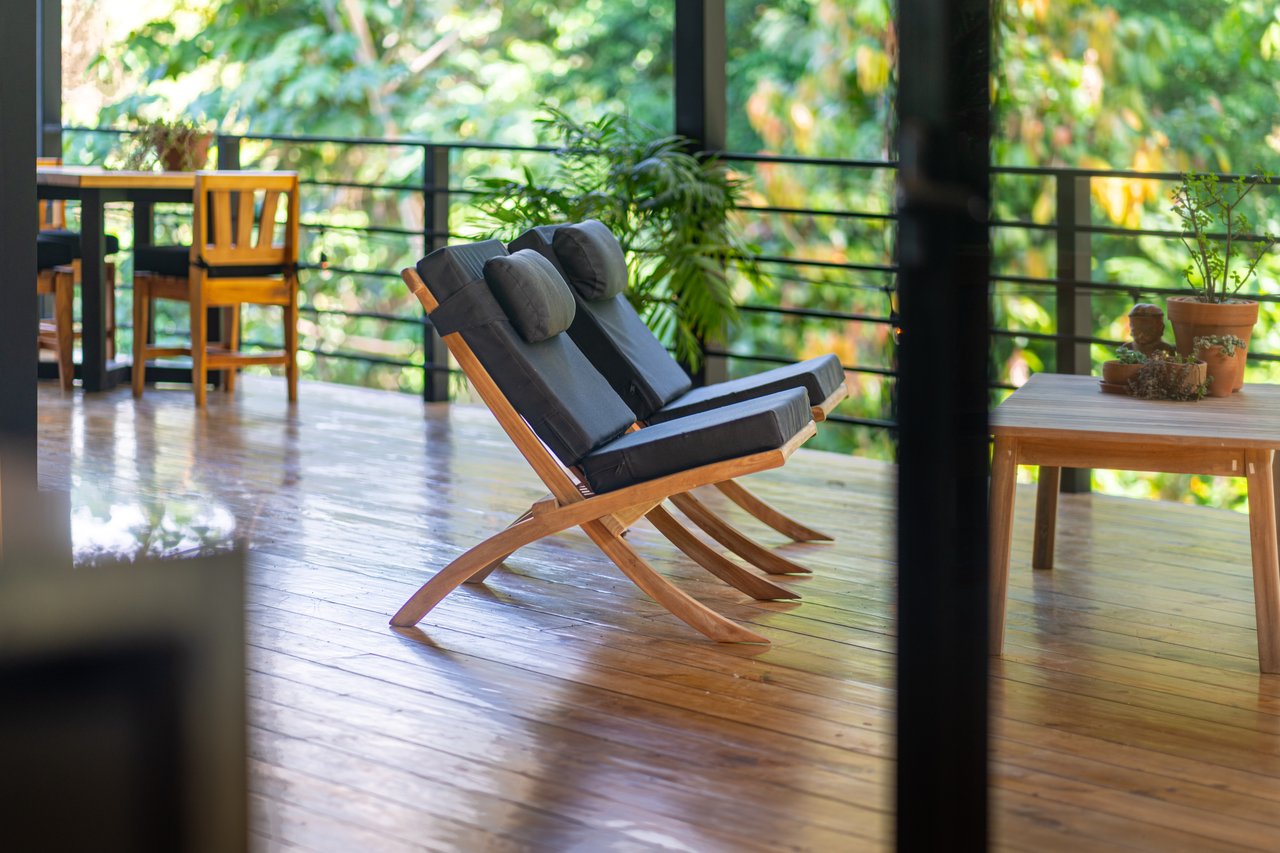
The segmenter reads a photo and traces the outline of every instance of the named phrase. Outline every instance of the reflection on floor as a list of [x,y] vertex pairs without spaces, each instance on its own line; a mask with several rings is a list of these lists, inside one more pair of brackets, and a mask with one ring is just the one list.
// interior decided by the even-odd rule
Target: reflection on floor
[[[483,587],[457,591],[413,631],[395,632],[385,620],[431,571],[507,522],[543,492],[485,410],[467,406],[424,406],[410,397],[307,383],[292,413],[278,381],[250,379],[234,401],[212,393],[207,413],[194,412],[189,390],[155,391],[136,404],[125,390],[86,397],[41,385],[42,483],[47,488],[71,488],[77,558],[82,565],[116,555],[197,553],[243,537],[253,548],[249,593],[251,763],[255,839],[262,849],[369,850],[875,850],[890,842],[894,585],[892,468],[880,463],[802,450],[785,469],[751,478],[760,494],[839,538],[832,545],[788,545],[737,513],[741,526],[814,570],[813,576],[781,579],[805,597],[798,603],[752,602],[697,569],[643,523],[630,536],[637,548],[692,595],[773,639],[771,648],[715,645],[688,630],[617,574],[582,534],[567,534],[520,551]],[[1063,499],[1056,570],[1030,571],[1030,493],[1018,495],[1007,657],[993,665],[995,816],[998,846],[1015,850],[1273,850],[1280,835],[1280,678],[1256,675],[1247,521],[1240,515],[1190,507],[1082,496]]]

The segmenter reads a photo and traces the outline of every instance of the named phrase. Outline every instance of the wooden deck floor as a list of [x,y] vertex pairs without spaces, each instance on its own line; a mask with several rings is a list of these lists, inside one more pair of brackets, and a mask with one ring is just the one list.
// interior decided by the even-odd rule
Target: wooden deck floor
[[[64,397],[51,384],[41,387],[42,482],[47,487],[73,487],[80,559],[127,551],[141,539],[177,554],[235,534],[253,545],[248,617],[253,835],[262,849],[365,850],[874,850],[886,847],[891,828],[894,590],[892,468],[881,463],[802,450],[784,470],[753,477],[758,492],[839,538],[834,545],[786,545],[785,552],[813,568],[814,576],[782,580],[804,595],[800,603],[754,603],[691,566],[644,524],[631,534],[636,547],[691,594],[773,639],[772,648],[714,645],[670,617],[612,569],[583,534],[567,534],[522,550],[482,588],[465,588],[446,599],[416,631],[396,633],[386,619],[432,570],[503,524],[543,493],[485,409],[422,405],[410,397],[307,383],[292,414],[279,382],[248,380],[234,402],[214,393],[207,416],[196,416],[187,391],[155,391],[136,405],[126,392]],[[995,824],[998,847],[1015,851],[1280,849],[1280,678],[1257,675],[1246,518],[1222,511],[1088,496],[1063,499],[1057,570],[1030,571],[1031,493],[1018,494],[1007,656],[993,667]],[[745,527],[773,546],[781,541],[739,515]]]

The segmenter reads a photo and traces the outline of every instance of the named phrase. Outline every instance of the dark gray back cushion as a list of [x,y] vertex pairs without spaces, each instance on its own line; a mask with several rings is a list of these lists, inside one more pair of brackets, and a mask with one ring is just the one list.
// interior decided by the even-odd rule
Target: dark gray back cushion
[[[631,409],[638,420],[647,420],[666,404],[686,393],[692,386],[690,378],[652,333],[623,294],[588,302],[576,292],[577,312],[568,334]],[[526,232],[510,244],[511,251],[533,249],[564,269],[555,247],[557,233],[573,226],[540,226]]]
[[418,272],[441,306],[437,313],[448,323],[439,329],[444,333],[458,331],[515,409],[564,464],[574,466],[592,450],[623,433],[635,419],[631,411],[564,332],[533,344],[518,335],[484,279],[484,266],[491,259],[507,255],[500,240],[437,249],[417,264]]
[[573,295],[557,270],[548,260],[533,250],[520,250],[510,255],[493,257],[486,262],[483,269],[486,281],[510,321],[526,342],[537,343],[567,330],[574,319],[575,307]]
[[587,220],[581,223],[563,226],[554,230],[552,244],[567,281],[577,294],[587,301],[611,298],[625,292],[628,275],[625,255],[619,242],[607,226],[596,220]]

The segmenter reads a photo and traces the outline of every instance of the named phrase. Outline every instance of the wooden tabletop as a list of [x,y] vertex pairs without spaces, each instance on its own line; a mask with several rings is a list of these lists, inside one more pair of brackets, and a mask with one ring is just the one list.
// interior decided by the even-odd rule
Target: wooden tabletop
[[36,185],[95,188],[142,189],[194,189],[195,172],[166,172],[111,170],[89,166],[37,166],[36,171]]
[[995,435],[1079,440],[1085,437],[1111,441],[1215,447],[1268,448],[1280,447],[1280,385],[1246,384],[1242,390],[1226,398],[1207,397],[1197,402],[1155,401],[1101,392],[1098,377],[1038,373],[991,412],[991,432]]

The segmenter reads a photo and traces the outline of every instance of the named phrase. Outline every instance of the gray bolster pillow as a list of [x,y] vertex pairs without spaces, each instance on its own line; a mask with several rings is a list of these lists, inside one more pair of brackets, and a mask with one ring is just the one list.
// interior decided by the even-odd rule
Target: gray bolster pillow
[[494,257],[486,261],[483,268],[484,277],[494,296],[521,337],[528,343],[537,343],[553,337],[567,330],[575,317],[575,302],[567,285],[550,261],[532,250],[520,250],[510,255]]
[[581,223],[556,227],[552,239],[552,247],[569,284],[584,300],[589,302],[613,298],[625,290],[628,276],[625,255],[619,242],[607,226],[596,220],[587,220]]

